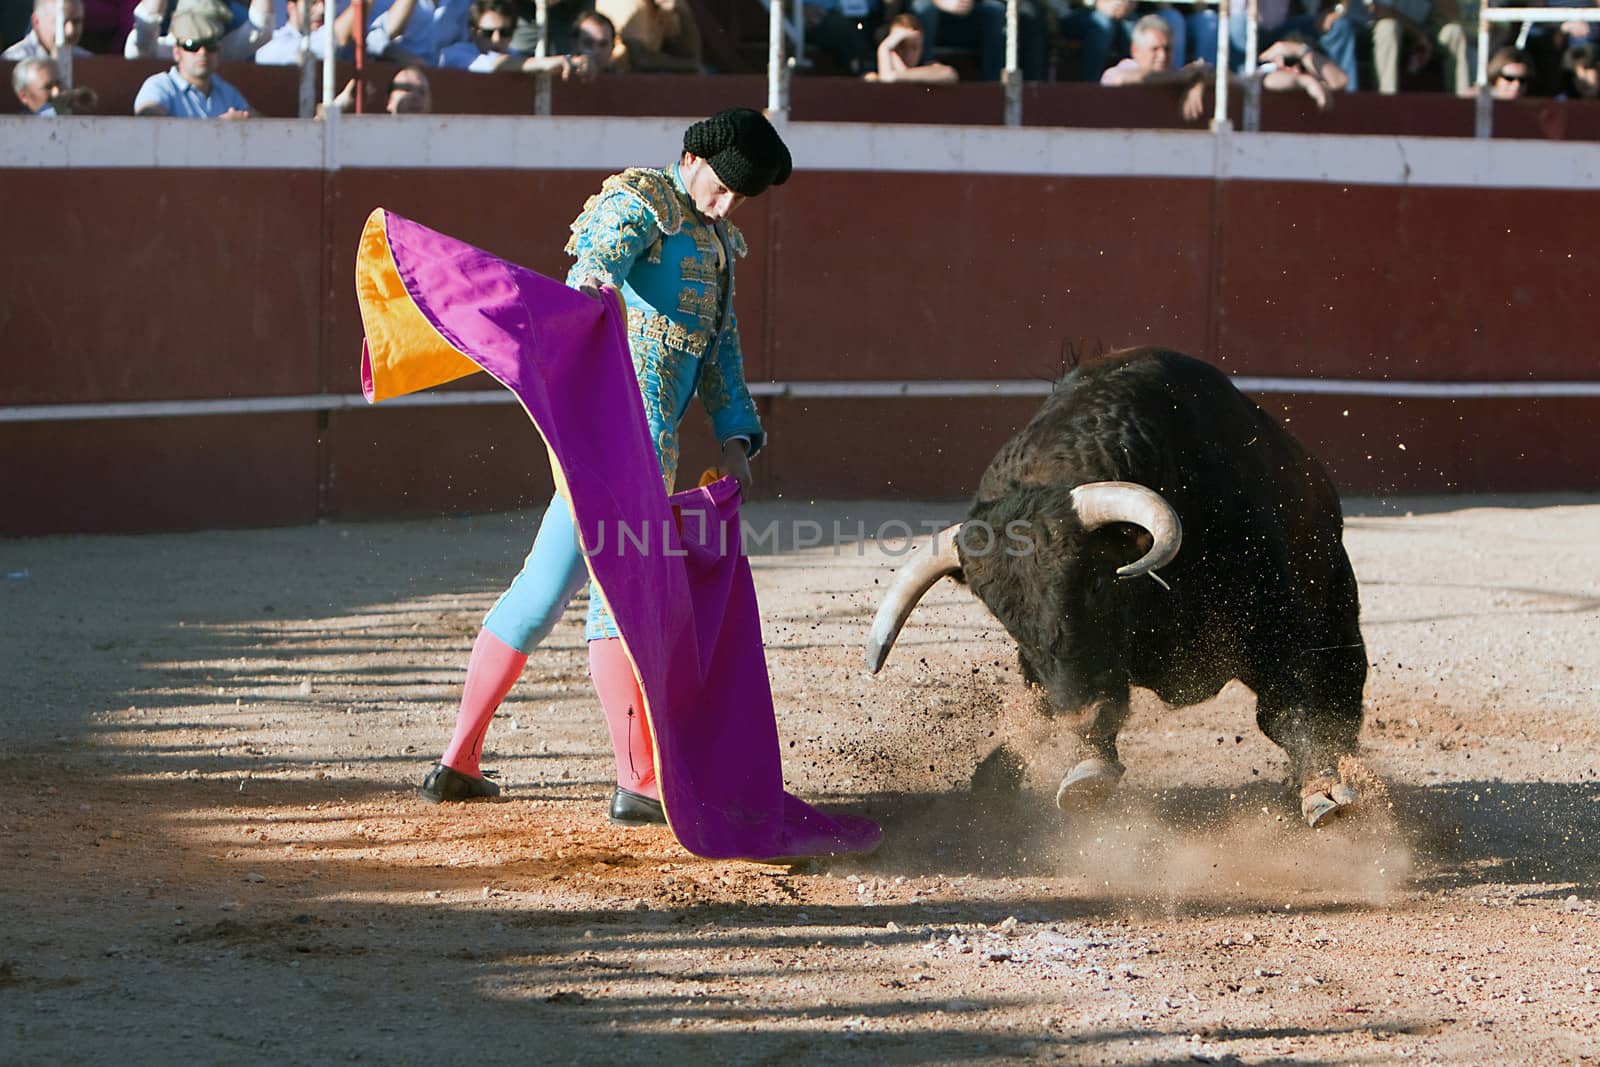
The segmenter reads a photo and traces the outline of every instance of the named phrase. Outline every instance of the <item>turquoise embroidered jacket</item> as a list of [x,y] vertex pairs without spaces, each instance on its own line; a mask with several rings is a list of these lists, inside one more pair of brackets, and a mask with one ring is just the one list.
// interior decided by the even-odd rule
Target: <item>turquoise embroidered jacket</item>
[[619,288],[627,308],[629,343],[650,429],[668,491],[674,486],[679,456],[678,425],[697,391],[720,444],[738,435],[749,438],[751,455],[763,447],[765,436],[746,384],[736,316],[732,309],[735,258],[748,254],[742,235],[727,220],[713,225],[698,215],[675,164],[662,170],[633,168],[608,178],[575,220],[566,251],[576,257],[566,281],[575,286],[594,278]]

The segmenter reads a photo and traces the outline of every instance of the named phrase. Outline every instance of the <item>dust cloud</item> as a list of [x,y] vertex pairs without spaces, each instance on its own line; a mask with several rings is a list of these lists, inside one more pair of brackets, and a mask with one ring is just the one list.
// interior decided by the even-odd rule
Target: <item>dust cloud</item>
[[[1069,729],[1041,715],[1038,694],[1014,681],[979,674],[945,682],[943,701],[929,706],[926,692],[903,694],[896,716],[921,738],[907,749],[935,762],[919,766],[902,757],[890,776],[917,791],[889,813],[888,864],[908,871],[963,870],[982,877],[1063,876],[1096,897],[1164,911],[1219,907],[1381,906],[1406,891],[1418,864],[1416,853],[1381,780],[1356,759],[1345,760],[1340,776],[1363,797],[1357,810],[1313,831],[1301,821],[1297,794],[1287,783],[1257,779],[1231,786],[1140,787],[1126,781],[1101,807],[1088,811],[1061,812],[1053,800],[1059,777],[1084,754]],[[886,757],[856,752],[857,765],[883,765]]]

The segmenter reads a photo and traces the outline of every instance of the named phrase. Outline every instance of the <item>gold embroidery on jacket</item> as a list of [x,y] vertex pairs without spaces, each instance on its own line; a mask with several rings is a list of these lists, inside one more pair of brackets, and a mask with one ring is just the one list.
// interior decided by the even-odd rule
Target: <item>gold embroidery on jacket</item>
[[579,276],[601,276],[615,284],[622,283],[621,270],[629,247],[636,248],[656,231],[647,218],[640,217],[625,197],[601,195],[589,198],[582,212],[572,225],[572,234],[564,250],[578,260],[573,267]]
[[680,262],[680,273],[684,281],[709,285],[715,285],[718,281],[718,271],[715,265],[706,261],[702,256],[686,256]]
[[702,404],[708,414],[713,416],[733,404],[733,396],[719,362],[711,359],[702,366],[699,393]]
[[643,202],[650,211],[663,234],[671,235],[679,232],[685,220],[683,202],[670,177],[661,171],[645,168],[631,168],[609,178],[602,185],[602,193],[615,188],[625,189]]
[[662,344],[700,359],[710,342],[710,332],[705,330],[690,330],[667,316],[649,313],[630,307],[627,313],[630,344],[637,352],[649,346],[632,346],[631,342],[636,338],[641,341]]
[[680,292],[678,303],[678,310],[685,313],[697,315],[701,322],[709,326],[714,323],[719,307],[720,301],[715,291],[701,293],[691,288],[685,287]]
[[714,261],[721,246],[714,232],[709,227],[701,226],[695,226],[690,233],[698,251],[709,260]]

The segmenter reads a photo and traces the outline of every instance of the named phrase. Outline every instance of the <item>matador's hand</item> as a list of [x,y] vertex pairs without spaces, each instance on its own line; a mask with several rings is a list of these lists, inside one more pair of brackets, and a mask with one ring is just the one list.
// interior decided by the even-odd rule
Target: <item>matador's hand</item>
[[723,443],[721,454],[720,473],[733,476],[738,481],[743,495],[747,498],[753,481],[748,458],[748,446],[744,440],[736,438]]

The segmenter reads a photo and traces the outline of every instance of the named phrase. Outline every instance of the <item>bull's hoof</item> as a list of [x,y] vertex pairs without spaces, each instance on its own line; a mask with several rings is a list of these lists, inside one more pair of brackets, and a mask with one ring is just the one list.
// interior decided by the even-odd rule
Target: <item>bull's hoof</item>
[[1314,829],[1352,812],[1359,802],[1359,794],[1349,785],[1340,781],[1327,789],[1308,792],[1302,796],[1301,811],[1307,825]]
[[1372,788],[1376,782],[1352,757],[1342,757],[1339,762],[1337,771],[1330,767],[1301,778],[1301,812],[1307,825],[1316,828],[1359,811],[1362,805],[1363,795],[1362,784]]
[[1327,793],[1316,793],[1302,798],[1301,808],[1303,817],[1309,827],[1315,828],[1336,815],[1340,807]]
[[1124,768],[1120,763],[1096,757],[1081,760],[1063,779],[1056,794],[1056,803],[1058,808],[1065,811],[1084,810],[1099,806],[1114,792],[1124,772]]

